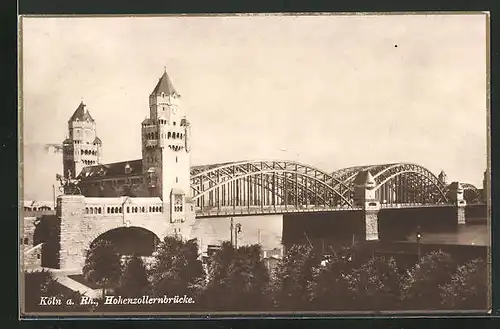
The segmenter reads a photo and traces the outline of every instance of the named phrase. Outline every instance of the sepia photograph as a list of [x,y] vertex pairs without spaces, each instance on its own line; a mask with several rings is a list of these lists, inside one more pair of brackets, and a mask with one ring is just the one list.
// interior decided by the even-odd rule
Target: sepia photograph
[[489,16],[488,12],[441,13],[261,14],[130,16],[19,16],[19,269],[20,319],[36,316],[233,316],[308,314],[409,314],[487,312],[491,309],[491,235],[489,103]]

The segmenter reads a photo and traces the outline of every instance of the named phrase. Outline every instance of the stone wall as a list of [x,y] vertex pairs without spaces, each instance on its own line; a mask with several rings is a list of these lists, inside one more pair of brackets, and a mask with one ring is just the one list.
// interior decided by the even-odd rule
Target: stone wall
[[23,217],[23,221],[21,225],[20,244],[23,247],[27,247],[28,249],[32,247],[34,247],[34,236],[36,227],[36,223],[40,220],[36,218],[38,217]]
[[101,235],[109,231],[120,228],[136,227],[145,229],[155,234],[157,238],[161,240],[168,235],[179,234],[185,238],[189,238],[192,224],[194,220],[194,214],[189,206],[186,212],[186,221],[179,223],[171,223],[165,210],[164,205],[159,198],[114,198],[88,198],[78,195],[65,195],[58,198],[58,204],[57,213],[61,221],[59,263],[59,268],[72,269],[81,269],[84,265],[86,253],[92,242]]
[[28,271],[32,269],[40,268],[42,265],[42,251],[43,243],[31,248],[22,245],[20,258],[23,271]]

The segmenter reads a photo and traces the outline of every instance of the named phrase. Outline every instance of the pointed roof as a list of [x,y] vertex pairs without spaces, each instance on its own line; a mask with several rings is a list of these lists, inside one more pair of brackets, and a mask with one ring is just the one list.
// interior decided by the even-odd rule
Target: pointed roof
[[161,93],[165,93],[165,95],[169,95],[178,94],[173,85],[172,82],[165,69],[165,70],[158,82],[152,93],[152,95],[160,95]]
[[366,170],[364,171],[359,172],[354,181],[354,184],[358,185],[369,186],[375,185],[375,180],[370,171]]
[[94,122],[94,120],[87,109],[86,110],[86,106],[82,101],[69,120],[70,122],[79,121],[86,121],[87,119],[91,122]]

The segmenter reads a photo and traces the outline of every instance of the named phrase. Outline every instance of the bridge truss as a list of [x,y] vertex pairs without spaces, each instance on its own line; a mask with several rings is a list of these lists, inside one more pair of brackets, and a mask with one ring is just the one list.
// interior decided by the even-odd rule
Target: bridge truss
[[[330,173],[311,166],[292,161],[270,160],[254,160],[250,161],[231,162],[191,167],[191,186],[193,199],[199,212],[232,213],[244,212],[248,213],[277,212],[293,209],[303,211],[307,210],[338,209],[355,209],[354,198],[355,189],[354,180],[360,172],[369,171],[375,180],[376,198],[384,205],[400,204],[416,204],[427,205],[448,203],[448,188],[433,173],[420,165],[408,163],[397,163],[361,166],[346,168]],[[469,184],[465,184],[466,188],[476,188]]]

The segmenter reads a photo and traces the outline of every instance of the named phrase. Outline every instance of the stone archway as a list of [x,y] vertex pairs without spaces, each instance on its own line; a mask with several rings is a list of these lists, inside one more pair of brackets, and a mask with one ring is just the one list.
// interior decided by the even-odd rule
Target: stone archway
[[161,241],[159,236],[152,231],[142,227],[136,226],[130,226],[126,227],[119,227],[103,232],[89,242],[87,250],[91,248],[95,243],[101,240],[106,240],[112,243],[115,247],[118,253],[123,256],[127,256],[135,254],[139,256],[151,256],[157,244]]

